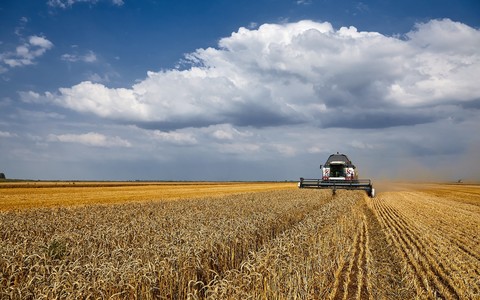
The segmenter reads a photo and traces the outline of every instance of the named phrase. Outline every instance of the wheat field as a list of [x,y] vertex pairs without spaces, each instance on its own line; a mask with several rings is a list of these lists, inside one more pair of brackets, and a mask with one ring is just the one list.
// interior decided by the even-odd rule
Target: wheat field
[[244,192],[248,192],[289,189],[294,189],[295,185],[291,183],[251,182],[138,182],[4,182],[0,182],[0,211],[11,210],[20,210],[34,208],[78,206],[96,204],[110,204],[127,202],[162,201],[190,198],[198,198],[204,196],[220,196]]
[[360,191],[339,191],[334,195],[328,190],[296,189],[293,183],[253,183],[111,184],[85,183],[67,184],[49,183],[34,187],[22,184],[0,187],[0,299],[416,299],[480,299],[480,187],[476,185],[456,185],[434,184],[387,190],[372,199]]

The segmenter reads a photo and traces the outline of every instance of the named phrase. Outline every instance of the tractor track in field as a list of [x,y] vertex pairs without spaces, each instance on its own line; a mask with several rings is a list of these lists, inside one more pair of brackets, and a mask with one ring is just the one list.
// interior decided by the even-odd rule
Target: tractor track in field
[[368,248],[368,230],[365,216],[362,216],[361,229],[356,234],[354,238],[350,257],[348,261],[343,261],[337,270],[335,278],[334,288],[331,298],[336,300],[345,299],[366,299],[371,298],[369,292],[369,282],[367,270],[368,260],[367,256]]
[[448,275],[449,271],[442,262],[438,263],[436,258],[438,254],[436,251],[432,251],[434,247],[428,243],[429,241],[423,240],[415,225],[407,222],[406,218],[402,215],[394,208],[385,203],[380,199],[374,199],[374,206],[391,240],[401,252],[404,259],[413,269],[418,282],[424,290],[430,291],[432,297],[444,299],[461,299],[457,286]]

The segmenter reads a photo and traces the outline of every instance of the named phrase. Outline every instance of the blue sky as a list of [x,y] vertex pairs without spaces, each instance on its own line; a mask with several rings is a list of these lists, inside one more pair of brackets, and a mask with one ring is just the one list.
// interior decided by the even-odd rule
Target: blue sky
[[318,166],[333,152],[345,152],[358,165],[362,178],[480,179],[480,147],[480,89],[477,82],[480,75],[480,1],[329,1],[325,0],[193,1],[63,0],[7,1],[0,4],[0,169],[10,178],[82,180],[283,180],[319,176]]

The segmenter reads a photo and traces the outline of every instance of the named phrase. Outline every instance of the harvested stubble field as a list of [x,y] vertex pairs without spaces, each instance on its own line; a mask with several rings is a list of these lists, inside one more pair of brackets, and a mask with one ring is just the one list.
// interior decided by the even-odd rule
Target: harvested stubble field
[[[247,184],[199,184],[179,185],[175,194],[173,185],[128,185],[95,187],[88,184],[80,187],[78,182],[75,187],[46,185],[41,188],[21,186],[0,189],[0,299],[188,299],[480,299],[480,187],[475,185],[411,185],[382,192],[372,200],[361,191],[338,191],[334,197],[329,190],[296,189],[292,183],[252,184],[250,193]],[[99,194],[97,202],[93,195],[96,188]],[[63,206],[60,198],[67,197]],[[182,188],[189,192],[181,194]],[[36,202],[28,199],[43,199]]]

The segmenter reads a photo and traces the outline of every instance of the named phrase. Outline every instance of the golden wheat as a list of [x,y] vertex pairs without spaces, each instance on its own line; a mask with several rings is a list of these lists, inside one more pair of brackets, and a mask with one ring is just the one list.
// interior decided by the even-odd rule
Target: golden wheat
[[266,241],[272,239],[295,223],[303,219],[305,214],[319,207],[322,202],[311,193],[309,198],[295,190],[238,195],[171,202],[158,202],[74,208],[40,209],[23,212],[6,212],[1,215],[2,248],[0,266],[2,273],[1,284],[6,287],[5,295],[16,296],[42,295],[47,292],[71,294],[72,298],[88,296],[99,297],[111,296],[118,293],[129,294],[145,293],[146,297],[184,298],[190,293],[201,289],[201,284],[191,284],[195,282],[207,283],[216,275],[239,266],[249,252],[258,251]]
[[170,200],[210,196],[221,196],[239,193],[289,189],[297,188],[294,183],[257,182],[208,182],[204,183],[192,182],[12,182],[0,182],[0,211],[13,210],[19,210],[44,207],[59,207],[98,204],[110,204],[128,202],[138,202],[156,200]]
[[[252,186],[253,192],[247,192],[247,184],[127,184],[75,183],[83,187],[56,187],[49,183],[40,188],[20,186],[0,189],[0,269],[0,299],[90,299],[373,299],[474,299],[480,297],[480,204],[480,190],[475,186],[431,186],[417,190],[385,192],[372,200],[359,191],[338,191],[334,197],[330,191],[294,189],[291,184],[260,184]],[[25,189],[37,195],[43,195],[43,201],[36,202],[29,198]]]

